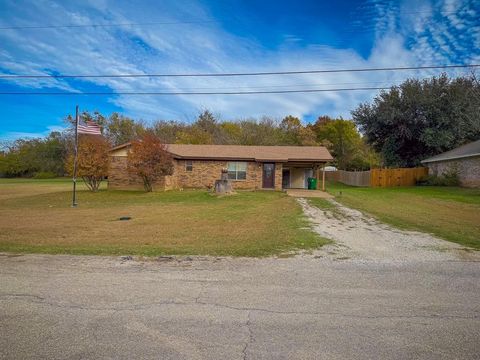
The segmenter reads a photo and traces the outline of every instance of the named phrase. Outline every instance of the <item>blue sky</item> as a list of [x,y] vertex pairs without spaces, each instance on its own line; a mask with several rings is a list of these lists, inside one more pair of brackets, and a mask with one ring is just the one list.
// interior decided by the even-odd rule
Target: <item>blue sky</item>
[[[480,0],[328,1],[213,0],[139,1],[100,0],[68,1],[38,0],[34,1],[2,0],[0,4],[0,27],[50,25],[169,22],[165,25],[36,29],[0,29],[0,74],[91,74],[277,71],[396,66],[416,66],[438,64],[480,63]],[[208,108],[223,119],[237,119],[267,115],[280,118],[288,114],[296,115],[308,122],[323,114],[347,117],[359,103],[372,100],[376,91],[298,94],[179,96],[26,96],[0,95],[0,140],[40,136],[65,126],[63,118],[74,110],[76,103],[84,110],[97,110],[105,114],[115,111],[149,122],[159,119],[193,121],[200,110]],[[44,79],[0,80],[0,91],[151,91],[206,90],[235,91],[378,86],[389,86],[400,82],[408,76],[426,77],[440,73],[436,71],[353,73],[258,77],[206,78],[74,79]],[[465,74],[467,70],[454,70],[451,75]]]

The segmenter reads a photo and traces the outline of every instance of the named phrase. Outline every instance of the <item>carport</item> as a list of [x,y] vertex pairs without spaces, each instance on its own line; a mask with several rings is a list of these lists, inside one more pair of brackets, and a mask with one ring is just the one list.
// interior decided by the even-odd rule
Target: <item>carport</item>
[[317,188],[324,190],[325,188],[325,178],[323,168],[326,163],[314,162],[316,163],[308,162],[290,161],[283,164],[282,169],[282,189],[308,189],[308,178],[317,178]]

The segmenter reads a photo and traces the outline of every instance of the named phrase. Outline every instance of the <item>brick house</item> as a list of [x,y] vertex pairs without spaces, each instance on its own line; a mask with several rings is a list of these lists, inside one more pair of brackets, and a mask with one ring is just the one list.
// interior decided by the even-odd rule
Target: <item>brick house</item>
[[[332,156],[325,147],[317,146],[252,146],[230,145],[196,145],[168,144],[166,150],[172,154],[174,161],[174,171],[172,175],[163,177],[154,186],[154,190],[165,190],[187,188],[209,188],[213,186],[216,180],[220,178],[222,168],[228,168],[228,178],[232,180],[234,189],[271,189],[280,190],[288,188],[307,188],[307,177],[315,177],[321,181],[322,177],[320,169],[328,162],[332,160]],[[113,148],[110,152],[111,158],[108,179],[108,189],[143,189],[143,184],[140,178],[130,175],[127,171],[127,156],[131,144],[127,143]]]
[[422,164],[428,167],[430,175],[440,176],[452,170],[457,171],[461,186],[468,187],[480,187],[480,139],[449,151],[445,152],[422,161]]

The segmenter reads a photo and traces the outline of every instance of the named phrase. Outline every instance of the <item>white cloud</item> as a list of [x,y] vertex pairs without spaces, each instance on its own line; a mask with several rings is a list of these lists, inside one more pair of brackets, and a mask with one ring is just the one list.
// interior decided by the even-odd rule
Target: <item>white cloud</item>
[[56,131],[61,132],[67,128],[64,126],[50,125],[45,126],[43,131],[33,132],[21,132],[17,131],[0,133],[0,138],[3,141],[12,141],[21,138],[27,138],[31,139],[36,138],[42,138],[48,136],[52,132]]
[[[12,73],[42,74],[51,71],[67,74],[179,73],[259,71],[423,65],[447,62],[466,49],[452,29],[462,29],[466,24],[462,17],[454,15],[447,17],[447,25],[433,22],[434,7],[427,1],[406,1],[399,6],[386,6],[384,1],[372,1],[366,9],[374,15],[375,43],[367,60],[355,51],[330,47],[320,43],[301,46],[302,40],[294,35],[285,34],[285,45],[273,50],[265,48],[253,40],[226,33],[217,23],[114,28],[84,28],[29,31],[3,31],[0,35],[4,47],[0,52],[0,66]],[[360,102],[369,100],[376,92],[339,92],[229,96],[225,95],[197,96],[114,96],[108,100],[122,108],[127,115],[148,120],[160,118],[191,120],[199,108],[209,108],[227,118],[269,115],[273,116],[319,114],[328,109],[330,115],[348,117],[351,110]],[[155,78],[145,79],[107,78],[85,79],[85,81],[117,91],[173,91],[207,89],[230,91],[238,89],[242,91],[311,88],[321,88],[362,86],[387,86],[397,83],[413,73],[345,73],[272,77],[192,78]],[[214,20],[202,6],[194,1],[182,4],[173,2],[174,9],[151,8],[148,12],[132,3],[118,4],[104,0],[85,3],[82,9],[70,10],[67,5],[50,1],[35,3],[24,12],[25,17],[11,19],[14,24],[31,24],[40,19],[46,24],[71,23],[75,24],[148,22],[152,20],[178,21],[192,19]],[[30,88],[52,87],[73,92],[77,87],[67,80],[15,81]],[[445,0],[441,8],[444,12],[462,8],[458,1]],[[477,26],[472,33],[478,39],[480,35]],[[420,15],[408,12],[420,11]],[[417,75],[429,75],[428,71]]]

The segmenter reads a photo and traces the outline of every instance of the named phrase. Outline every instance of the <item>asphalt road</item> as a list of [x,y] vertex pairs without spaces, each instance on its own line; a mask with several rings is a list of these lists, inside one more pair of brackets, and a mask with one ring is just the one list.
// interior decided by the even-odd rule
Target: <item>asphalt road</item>
[[480,261],[438,261],[390,262],[348,260],[334,260],[309,256],[284,259],[208,259],[149,261],[122,261],[118,258],[28,255],[15,256],[0,255],[0,359],[339,359],[419,358],[438,359],[479,359],[480,352]]

